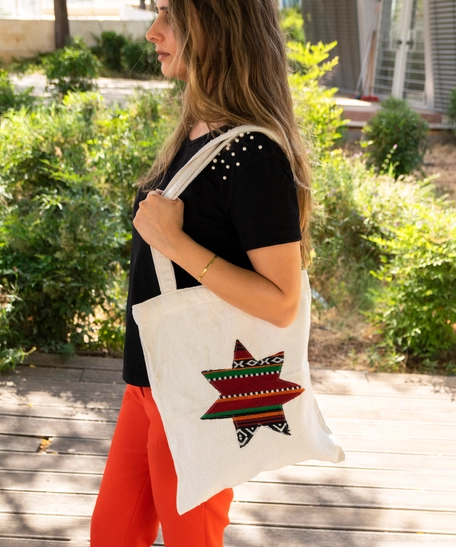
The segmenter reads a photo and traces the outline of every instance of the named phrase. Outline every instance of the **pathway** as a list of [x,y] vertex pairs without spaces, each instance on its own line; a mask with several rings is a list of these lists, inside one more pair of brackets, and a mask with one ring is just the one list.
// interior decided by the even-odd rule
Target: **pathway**
[[[321,408],[329,424],[346,449],[347,461],[339,465],[311,462],[261,474],[251,482],[236,488],[231,513],[231,524],[226,531],[226,545],[232,547],[355,547],[418,546],[431,547],[456,545],[456,378],[325,370],[312,370],[313,385]],[[88,545],[89,522],[123,391],[120,360],[73,357],[64,365],[55,357],[35,355],[14,371],[0,376],[0,547],[82,547]]]

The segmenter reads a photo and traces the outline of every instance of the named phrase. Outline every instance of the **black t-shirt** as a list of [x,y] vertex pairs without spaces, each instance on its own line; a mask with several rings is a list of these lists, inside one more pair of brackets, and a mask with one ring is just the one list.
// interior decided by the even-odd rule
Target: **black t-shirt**
[[[255,132],[242,134],[217,156],[191,183],[180,196],[185,205],[183,230],[195,241],[227,261],[246,269],[254,270],[245,251],[279,244],[300,241],[299,213],[295,183],[289,162],[281,148],[264,134]],[[130,384],[146,388],[149,384],[138,329],[132,315],[132,306],[160,294],[158,283],[149,247],[133,227],[132,247],[126,325],[123,379]],[[214,136],[207,134],[195,140],[186,139],[169,168],[160,188],[164,188],[183,165]],[[178,289],[199,285],[197,280],[173,262]],[[147,193],[139,191],[134,206],[134,215]]]

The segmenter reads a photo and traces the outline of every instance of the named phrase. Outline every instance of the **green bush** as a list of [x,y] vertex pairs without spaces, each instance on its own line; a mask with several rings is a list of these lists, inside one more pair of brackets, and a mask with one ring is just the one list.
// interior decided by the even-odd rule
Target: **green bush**
[[133,40],[121,34],[111,31],[104,31],[99,37],[95,37],[97,45],[91,49],[101,62],[108,75],[114,73],[131,77],[161,76],[161,65],[158,60],[154,46],[145,40]]
[[70,93],[60,102],[30,111],[8,112],[0,123],[0,162],[4,167],[0,173],[0,324],[0,359],[11,364],[11,349],[28,351],[34,347],[42,350],[72,353],[75,349],[101,346],[119,349],[122,333],[131,226],[131,207],[135,191],[133,182],[151,165],[164,134],[162,117],[159,113],[159,100],[153,95],[144,93],[134,98],[126,108],[107,109],[99,95],[94,93]]
[[339,149],[324,155],[321,162],[315,166],[313,185],[314,199],[317,204],[312,225],[312,236],[314,255],[310,271],[312,285],[330,307],[337,307],[339,311],[366,310],[371,307],[371,299],[368,292],[379,283],[369,273],[377,268],[380,259],[378,248],[369,238],[379,233],[377,227],[368,221],[359,203],[361,189],[366,183],[365,179],[369,176],[364,164],[353,161],[342,154]]
[[382,103],[382,108],[366,126],[363,130],[364,136],[363,144],[367,151],[368,165],[372,165],[381,173],[390,172],[396,177],[414,172],[422,166],[426,149],[426,141],[429,129],[427,122],[404,101],[390,96]]
[[[336,44],[303,44],[289,42],[288,47],[288,57],[295,67],[295,73],[290,76],[290,81],[296,118],[309,147],[309,151],[314,170],[314,199],[317,203],[312,234],[315,257],[310,271],[313,286],[330,306],[348,307],[353,305],[367,307],[364,296],[372,282],[368,272],[375,261],[374,245],[369,243],[366,237],[370,232],[354,203],[354,187],[362,169],[356,172],[346,159],[332,149],[341,135],[345,122],[342,118],[343,109],[337,106],[334,96],[337,89],[323,89],[319,84],[320,78],[337,64],[337,59],[328,61],[330,51]],[[366,291],[360,291],[360,286],[366,287]]]
[[447,352],[456,350],[456,298],[454,287],[456,276],[456,212],[446,199],[435,197],[432,185],[428,182],[417,182],[412,179],[396,181],[383,178],[363,193],[364,213],[382,234],[369,239],[377,245],[382,257],[382,266],[373,274],[381,281],[381,285],[374,293],[375,308],[370,317],[379,326],[387,344],[402,353],[421,358],[443,358]]
[[81,39],[74,39],[73,44],[62,49],[57,50],[54,54],[47,56],[43,59],[43,66],[47,80],[47,87],[52,90],[54,94],[63,96],[72,91],[89,91],[96,88],[96,84],[94,81],[97,77],[101,65],[96,57],[94,56]]
[[103,31],[99,37],[95,37],[97,44],[93,49],[93,51],[107,69],[119,72],[122,72],[122,49],[127,42],[127,38],[121,34],[117,33],[114,31]]
[[281,26],[282,30],[285,34],[288,40],[293,41],[299,42],[303,44],[305,43],[304,29],[304,25],[301,10],[300,12],[299,6],[295,8],[286,8],[281,11],[282,18],[281,21]]
[[31,107],[35,101],[35,98],[31,95],[33,88],[31,87],[21,92],[17,92],[11,82],[7,71],[0,68],[0,115],[10,109],[19,109],[23,107]]
[[339,313],[348,308],[364,312],[377,330],[379,351],[373,353],[374,365],[390,360],[389,368],[396,369],[402,363],[417,364],[424,370],[431,372],[430,363],[444,363],[456,353],[456,296],[453,283],[456,278],[456,211],[446,199],[436,197],[432,181],[420,181],[412,177],[402,177],[396,180],[389,175],[377,175],[373,169],[366,168],[365,162],[361,157],[347,158],[339,151],[332,151],[315,167],[314,194],[319,206],[316,210],[313,226],[313,237],[315,256],[309,272],[314,287],[330,306],[337,306]]
[[304,45],[296,42],[287,43],[288,51],[288,57],[291,63],[296,67],[296,71],[289,78],[294,104],[295,115],[298,123],[302,130],[312,149],[312,155],[314,162],[332,148],[335,143],[341,136],[342,130],[346,123],[342,118],[343,109],[337,106],[334,96],[337,89],[326,89],[319,85],[322,76],[332,69],[338,62],[337,58],[327,61],[330,51],[336,43],[325,45],[320,43],[315,45],[308,44]]
[[147,41],[135,41],[127,40],[123,47],[121,52],[123,69],[128,72],[129,75],[140,76],[161,76],[161,64],[158,60],[155,47]]

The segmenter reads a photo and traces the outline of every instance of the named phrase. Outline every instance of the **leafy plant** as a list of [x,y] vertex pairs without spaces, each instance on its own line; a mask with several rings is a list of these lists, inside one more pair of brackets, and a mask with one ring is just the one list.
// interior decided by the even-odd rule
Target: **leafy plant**
[[301,12],[298,6],[291,8],[286,8],[281,11],[282,18],[281,21],[281,26],[282,30],[286,35],[288,40],[293,41],[299,42],[303,44],[305,43],[304,28],[303,20]]
[[125,71],[136,76],[161,76],[161,64],[158,60],[155,47],[147,41],[137,41],[127,40],[123,47],[121,52],[122,66]]
[[376,330],[376,345],[372,349],[370,357],[372,364],[384,370],[399,371],[413,365],[429,373],[431,365],[438,371],[450,370],[448,363],[456,353],[456,297],[454,291],[454,281],[456,277],[456,211],[446,199],[436,197],[431,180],[420,181],[410,176],[395,180],[391,175],[379,175],[367,167],[362,157],[347,158],[339,151],[333,151],[325,156],[315,169],[314,193],[319,206],[316,210],[313,226],[315,257],[309,272],[312,279],[312,285],[331,307],[336,305],[339,313],[348,308],[364,312]]
[[339,149],[323,155],[320,163],[315,166],[313,183],[314,199],[317,204],[312,225],[312,237],[314,249],[314,256],[310,271],[313,286],[325,300],[329,306],[337,306],[339,311],[352,309],[361,310],[369,309],[371,305],[370,291],[378,282],[368,273],[379,265],[379,254],[376,246],[368,237],[378,233],[376,226],[369,222],[360,205],[361,188],[366,184],[369,173],[361,162],[355,162],[344,156]]
[[121,34],[114,31],[103,31],[99,37],[95,37],[97,44],[93,49],[93,51],[107,69],[119,72],[122,72],[122,49],[127,42],[127,38]]
[[445,353],[456,348],[456,312],[454,288],[454,281],[456,277],[456,213],[445,201],[433,200],[414,201],[413,196],[409,203],[403,203],[404,210],[399,218],[385,220],[382,225],[383,236],[372,237],[371,241],[377,244],[383,254],[383,265],[373,274],[382,282],[381,289],[374,293],[376,309],[371,315],[371,319],[378,323],[386,339],[401,352],[423,358],[441,358]]
[[36,108],[32,111],[7,112],[0,125],[0,161],[5,167],[0,173],[0,319],[2,326],[0,340],[0,353],[6,364],[12,349],[28,351],[33,347],[43,350],[70,353],[76,349],[100,344],[117,351],[122,333],[126,272],[128,267],[131,226],[131,206],[135,190],[133,183],[151,164],[164,133],[162,117],[159,112],[159,98],[145,93],[133,98],[125,108],[107,109],[97,93],[68,93],[62,102]]
[[376,246],[380,259],[378,267],[372,269],[373,275],[379,282],[372,292],[373,308],[368,314],[369,319],[378,327],[384,347],[411,358],[440,360],[456,349],[456,299],[453,288],[456,271],[456,212],[447,200],[436,196],[430,180],[420,181],[408,176],[397,180],[389,176],[365,177],[356,195],[359,210],[373,230],[367,239]]
[[296,42],[288,42],[288,59],[296,68],[295,72],[289,78],[294,104],[295,115],[302,130],[313,150],[313,161],[318,162],[317,158],[332,148],[334,144],[341,136],[342,130],[346,122],[342,118],[343,109],[337,106],[334,96],[337,89],[325,89],[319,85],[321,78],[337,64],[338,58],[328,61],[329,53],[336,43],[325,45],[320,43],[316,45],[308,44],[304,45]]
[[58,50],[52,55],[48,56],[43,59],[43,66],[47,79],[47,88],[52,90],[54,94],[63,96],[72,91],[89,91],[96,88],[96,84],[94,81],[97,77],[101,65],[97,58],[94,56],[81,39],[74,39],[72,45]]
[[368,165],[372,165],[381,173],[391,172],[395,177],[413,172],[422,166],[426,149],[426,141],[429,129],[427,122],[404,101],[405,100],[390,97],[382,103],[382,108],[366,126],[363,130],[364,136],[363,145],[366,149]]
[[21,92],[17,92],[14,87],[9,78],[8,72],[4,69],[0,69],[0,115],[10,109],[19,109],[23,107],[31,107],[35,101],[35,99],[31,94],[33,90],[33,86]]

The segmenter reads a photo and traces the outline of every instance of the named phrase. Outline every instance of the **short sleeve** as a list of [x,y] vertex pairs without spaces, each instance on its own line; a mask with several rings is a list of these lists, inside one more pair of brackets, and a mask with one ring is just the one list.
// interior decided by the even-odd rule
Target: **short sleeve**
[[254,133],[252,140],[247,141],[247,147],[242,145],[242,168],[232,185],[228,211],[244,251],[281,244],[299,241],[301,240],[298,199],[296,186],[289,162],[281,148],[264,134]]

